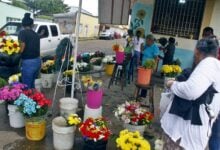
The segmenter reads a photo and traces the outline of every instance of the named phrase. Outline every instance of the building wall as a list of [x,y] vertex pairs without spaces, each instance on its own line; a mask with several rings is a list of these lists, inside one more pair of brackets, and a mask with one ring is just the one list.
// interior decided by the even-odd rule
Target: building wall
[[98,35],[99,29],[98,18],[96,17],[90,16],[85,14],[81,14],[80,25],[80,31],[79,36],[82,37],[97,37]]
[[29,11],[16,7],[15,7],[11,5],[1,2],[0,3],[0,27],[1,27],[5,24],[7,23],[7,19],[9,21],[17,21],[21,20],[26,12],[27,12]]
[[215,3],[213,11],[211,18],[210,26],[213,27],[214,31],[216,35],[216,37],[217,35],[219,39],[220,37],[220,0],[215,0]]

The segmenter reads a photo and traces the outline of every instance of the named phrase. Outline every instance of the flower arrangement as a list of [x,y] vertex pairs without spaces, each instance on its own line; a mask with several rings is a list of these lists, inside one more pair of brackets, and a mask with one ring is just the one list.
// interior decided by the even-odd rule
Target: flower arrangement
[[0,34],[0,38],[2,38],[6,36],[8,34],[4,31],[1,31]]
[[153,114],[147,111],[141,107],[139,102],[130,101],[130,102],[127,101],[123,104],[119,105],[115,111],[115,115],[118,119],[123,121],[124,123],[134,125],[146,125],[151,123],[154,117],[153,118]]
[[81,118],[76,114],[71,114],[66,118],[65,118],[68,126],[75,126],[81,123]]
[[91,65],[85,62],[80,62],[82,63],[77,63],[77,68],[79,72],[87,72],[91,70]]
[[41,93],[34,89],[29,89],[31,90],[25,90],[21,95],[20,93],[19,99],[18,97],[16,101],[14,101],[15,106],[16,105],[17,105],[20,111],[20,112],[24,114],[24,116],[29,117],[37,117],[42,116],[46,114],[48,110],[48,108],[51,104],[51,100],[47,99],[44,94]]
[[0,91],[0,100],[7,101],[9,103],[13,103],[13,101],[14,101],[21,95],[23,91],[27,86],[23,84],[19,83],[14,83],[9,85],[8,85],[1,88]]
[[123,46],[122,46],[118,44],[114,44],[112,47],[113,51],[116,52],[124,52],[124,50]]
[[182,72],[182,70],[180,66],[178,65],[163,65],[161,69],[161,73],[162,73],[167,77],[175,77]]
[[53,60],[47,60],[47,61],[43,63],[41,69],[41,73],[50,74],[55,72],[55,61]]
[[103,63],[108,64],[115,64],[115,60],[113,56],[105,56],[102,61]]
[[99,57],[104,58],[105,57],[105,53],[98,51],[95,52],[95,53],[91,55],[91,58],[94,58]]
[[143,67],[146,69],[154,69],[156,65],[156,63],[154,59],[148,59],[144,62]]
[[117,147],[121,149],[122,150],[151,150],[151,147],[148,141],[142,137],[138,131],[134,132],[130,132],[127,130],[122,130],[119,135],[119,136],[116,140]]
[[80,125],[79,130],[80,131],[82,135],[85,140],[92,140],[96,142],[97,141],[102,140],[107,141],[109,138],[111,134],[111,132],[109,128],[107,126],[107,120],[105,118],[101,117],[96,119],[90,118],[88,118],[85,122]]
[[19,74],[15,74],[9,77],[8,82],[10,84],[18,82],[22,81],[21,80],[21,73],[17,73]]
[[16,40],[10,39],[12,38],[7,38],[3,37],[0,42],[0,52],[4,53],[8,55],[11,55],[20,53],[20,51],[19,42]]
[[76,71],[73,72],[73,70],[67,70],[63,72],[63,76],[66,77],[72,77],[73,73],[76,73],[74,72]]
[[102,64],[102,58],[100,57],[95,57],[91,59],[90,62],[92,65],[101,66]]
[[85,87],[89,89],[90,90],[96,90],[96,91],[100,89],[102,86],[102,81],[100,80],[96,80],[98,81],[92,80],[94,79],[90,76],[82,76],[81,80],[84,86]]

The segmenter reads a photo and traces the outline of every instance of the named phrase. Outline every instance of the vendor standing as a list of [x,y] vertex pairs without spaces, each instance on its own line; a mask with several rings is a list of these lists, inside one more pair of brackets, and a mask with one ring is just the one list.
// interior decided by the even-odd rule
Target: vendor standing
[[18,39],[20,43],[21,51],[22,65],[21,63],[22,83],[23,83],[27,85],[29,89],[31,88],[35,88],[34,83],[34,82],[38,75],[41,67],[40,50],[40,38],[38,34],[33,31],[33,25],[34,21],[33,20],[30,16],[32,14],[28,13],[25,13],[24,17],[22,20],[22,25],[24,29],[23,30],[19,32]]

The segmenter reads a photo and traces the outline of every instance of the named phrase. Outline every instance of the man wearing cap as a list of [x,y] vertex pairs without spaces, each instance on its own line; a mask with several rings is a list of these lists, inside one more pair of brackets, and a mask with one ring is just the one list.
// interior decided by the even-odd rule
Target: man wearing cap
[[26,84],[28,87],[29,88],[35,88],[34,83],[34,82],[38,75],[40,70],[41,65],[40,52],[40,39],[39,35],[32,30],[33,24],[34,22],[32,18],[30,18],[31,13],[25,13],[24,17],[22,20],[22,22],[23,30],[19,32],[18,39],[20,43],[21,51],[22,64],[21,68],[22,78],[22,83]]

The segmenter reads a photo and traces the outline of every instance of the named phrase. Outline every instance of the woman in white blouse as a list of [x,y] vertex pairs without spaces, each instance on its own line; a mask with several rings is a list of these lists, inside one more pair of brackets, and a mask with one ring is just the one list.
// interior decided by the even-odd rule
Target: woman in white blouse
[[[165,133],[164,139],[165,143],[164,150],[183,150],[181,149],[190,150],[203,150],[207,147],[208,141],[210,137],[212,124],[216,119],[219,113],[220,109],[220,62],[216,59],[217,51],[218,46],[214,40],[210,39],[203,39],[198,41],[194,53],[196,66],[194,70],[190,76],[187,80],[183,82],[173,81],[168,81],[167,85],[170,89],[172,93],[181,98],[192,102],[196,100],[204,94],[211,85],[217,92],[214,95],[210,104],[200,104],[198,109],[199,115],[201,119],[201,125],[197,125],[193,124],[191,120],[187,120],[177,115],[170,113],[170,110],[172,106],[172,101],[169,105],[166,111],[161,119],[161,126]],[[214,114],[214,118],[208,114],[210,112]],[[210,111],[205,110],[210,107]]]

